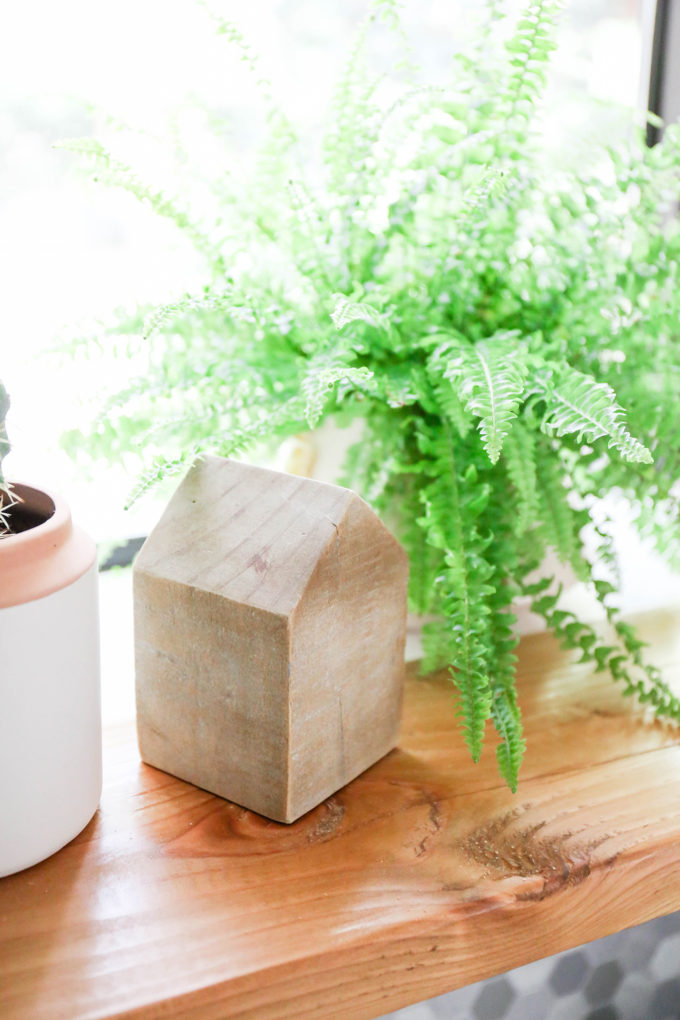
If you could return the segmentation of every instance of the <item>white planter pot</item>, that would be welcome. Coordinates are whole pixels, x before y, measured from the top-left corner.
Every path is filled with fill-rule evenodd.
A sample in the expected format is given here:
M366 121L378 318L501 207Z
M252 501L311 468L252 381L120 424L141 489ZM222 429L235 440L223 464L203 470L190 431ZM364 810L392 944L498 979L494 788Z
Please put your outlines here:
M58 497L18 484L15 489L25 500L24 505L40 523L0 541L0 877L38 863L65 845L87 825L97 808L101 792L101 731L96 553L92 540L72 525L69 509Z

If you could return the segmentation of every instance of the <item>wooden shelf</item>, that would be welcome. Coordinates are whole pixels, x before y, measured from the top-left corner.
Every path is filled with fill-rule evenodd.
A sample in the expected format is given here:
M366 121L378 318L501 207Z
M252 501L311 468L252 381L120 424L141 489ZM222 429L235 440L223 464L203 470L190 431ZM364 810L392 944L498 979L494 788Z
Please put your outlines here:
M139 763L132 725L108 730L105 736L105 788L99 812L81 836L53 858L21 874L0 880L0 1016L25 1020L123 1016L212 1018L370 1018L680 908L680 749L677 730L644 720L642 712L621 697L609 678L577 665L544 634L522 641L519 682L529 750L515 797L498 780L491 740L479 767L470 763L454 721L452 687L444 677L408 678L401 747L291 827L271 822ZM656 660L675 683L680 679L680 614L656 613L640 620Z

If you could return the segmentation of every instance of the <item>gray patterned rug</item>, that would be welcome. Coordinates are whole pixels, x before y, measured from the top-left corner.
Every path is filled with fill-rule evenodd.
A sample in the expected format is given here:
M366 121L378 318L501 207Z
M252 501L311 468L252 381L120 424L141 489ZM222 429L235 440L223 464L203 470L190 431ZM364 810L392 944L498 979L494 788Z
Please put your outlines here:
M383 1020L680 1020L680 916L678 912L572 950L527 965L497 977L455 991L387 1015Z

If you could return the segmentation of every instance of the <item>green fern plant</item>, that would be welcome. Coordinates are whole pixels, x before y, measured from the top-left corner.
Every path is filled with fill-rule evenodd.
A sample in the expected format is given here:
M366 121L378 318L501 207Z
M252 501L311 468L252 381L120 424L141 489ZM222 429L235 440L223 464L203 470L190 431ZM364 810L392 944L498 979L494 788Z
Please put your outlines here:
M592 525L593 510L610 492L623 493L638 510L640 528L679 563L680 428L676 408L680 384L680 226L667 213L679 196L680 132L667 126L662 144L647 150L640 131L617 149L600 150L580 171L551 170L542 153L539 113L558 12L552 0L532 0L513 25L492 2L478 42L457 60L454 78L435 88L419 84L392 0L375 0L361 29L337 92L319 172L305 175L291 124L275 107L269 83L262 84L269 134L248 192L233 191L220 173L209 184L219 214L209 218L192 208L190 188L180 201L143 181L125 162L91 140L71 144L92 163L96 175L130 191L185 232L206 259L205 288L120 320L86 349L110 345L135 359L136 375L106 403L89 436L89 453L114 459L141 450L146 461L137 492L207 451L235 455L259 442L313 427L331 415L341 424L360 417L364 435L348 456L346 478L393 524L411 556L411 608L434 618L425 629L425 667L447 666L458 692L464 737L475 760L480 756L488 719L496 729L499 771L515 790L524 747L515 672L514 599L527 595L562 643L668 718L680 722L680 701L642 657L641 642L612 606L615 559L605 529L598 530L602 555L592 564L584 553L584 529ZM535 573L550 548L592 586L606 610L614 635L606 641L560 606L555 580ZM405 57L394 77L401 97L386 104L366 59L372 30L381 23L394 32ZM218 28L262 83L253 54L234 27L218 21ZM196 173L205 192L204 167ZM81 433L70 442L82 450Z

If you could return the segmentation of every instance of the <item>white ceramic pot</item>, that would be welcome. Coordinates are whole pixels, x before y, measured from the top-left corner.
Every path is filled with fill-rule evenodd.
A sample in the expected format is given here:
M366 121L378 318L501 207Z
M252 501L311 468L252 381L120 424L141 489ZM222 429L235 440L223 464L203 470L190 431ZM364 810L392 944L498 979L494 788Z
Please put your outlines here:
M101 792L101 727L96 553L94 542L72 523L69 508L56 496L22 484L13 488L24 501L17 516L27 529L0 540L0 877L38 863L65 845L87 825L97 808Z

